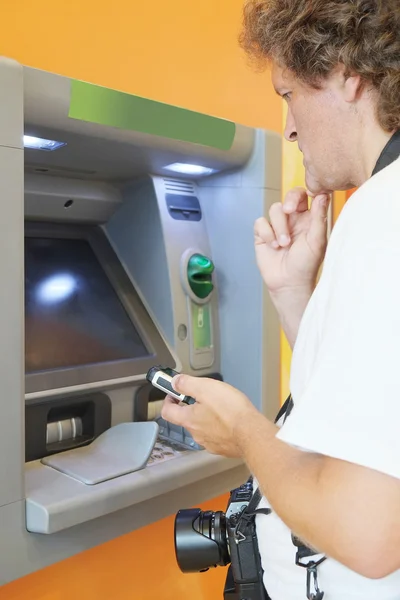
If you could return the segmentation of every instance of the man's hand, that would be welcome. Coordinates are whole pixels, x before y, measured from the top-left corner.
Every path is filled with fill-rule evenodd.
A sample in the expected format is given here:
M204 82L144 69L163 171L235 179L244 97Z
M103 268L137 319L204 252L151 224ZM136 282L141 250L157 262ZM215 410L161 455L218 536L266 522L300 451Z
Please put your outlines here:
M270 207L270 221L262 217L256 221L254 231L257 263L262 276L271 294L277 294L285 290L295 290L301 288L312 289L315 285L318 270L324 258L327 242L327 212L329 204L329 194L320 194L313 198L310 210L308 206L308 194L304 188L295 188L287 193L283 203L277 202Z
M275 512L289 528L305 543L368 578L381 578L400 568L400 521L399 517L400 481L368 468L330 457L302 451L276 438L277 427L256 410L244 394L225 383L209 379L178 375L171 384L179 392L196 398L197 402L191 406L177 404L170 396L166 398L162 412L163 418L188 429L197 441L211 452L231 457L243 457Z
M327 244L327 214L329 203L329 194L322 193L314 197L310 209L308 207L308 194L304 188L295 188L288 193L283 203L277 202L270 207L269 221L265 218L261 218L256 221L254 230L255 240L255 249L258 267L277 310L282 326L290 345L294 346L302 316L315 287L318 271L324 258Z
M185 428L191 433L195 441L207 449L211 453L232 457L242 457L242 451L238 442L237 434L241 421L248 418L251 413L258 413L247 397L238 390L225 383L211 379L193 377L186 375L177 375L172 382L174 389L180 393L192 396L196 399L196 403L189 406L178 403L170 396L166 397L162 411L162 417L168 421Z

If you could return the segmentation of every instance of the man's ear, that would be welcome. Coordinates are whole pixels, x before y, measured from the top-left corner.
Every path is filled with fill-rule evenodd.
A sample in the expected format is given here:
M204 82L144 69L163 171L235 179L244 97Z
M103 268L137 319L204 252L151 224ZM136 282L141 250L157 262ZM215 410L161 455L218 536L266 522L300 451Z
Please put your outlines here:
M334 70L332 74L337 87L346 102L353 103L359 98L363 90L364 83L361 77L344 66L345 65L339 64Z
M363 90L363 81L359 74L357 74L351 71L343 65L338 66L338 73L342 80L343 96L346 102L352 103L357 100L360 96Z

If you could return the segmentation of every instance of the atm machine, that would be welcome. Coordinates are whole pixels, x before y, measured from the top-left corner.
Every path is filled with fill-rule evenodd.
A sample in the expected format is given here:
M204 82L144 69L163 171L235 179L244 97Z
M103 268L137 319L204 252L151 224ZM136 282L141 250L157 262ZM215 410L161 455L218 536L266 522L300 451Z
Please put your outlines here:
M279 407L279 324L256 266L253 247L253 224L281 195L281 139L274 133L231 124L232 140L225 146L204 138L207 116L197 115L200 125L191 129L193 114L174 108L188 120L182 129L163 113L167 106L152 102L148 128L121 121L122 112L135 111L137 98L23 66L6 58L0 60L0 181L1 211L0 384L0 585L224 492L244 482L249 473L241 460L213 456L195 443L188 432L160 419L161 392L146 382L146 372L156 364L194 375L221 378L245 392L260 411L273 419ZM77 104L76 87L89 95ZM160 132L151 129L159 118ZM228 124L215 119L216 126Z

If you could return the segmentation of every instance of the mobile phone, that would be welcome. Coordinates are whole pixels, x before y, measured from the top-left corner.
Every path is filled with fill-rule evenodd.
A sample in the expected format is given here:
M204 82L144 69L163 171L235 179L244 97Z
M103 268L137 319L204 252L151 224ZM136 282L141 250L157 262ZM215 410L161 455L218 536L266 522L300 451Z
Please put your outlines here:
M147 372L146 378L153 386L161 390L167 394L181 402L188 404L192 404L196 401L192 397L181 394L175 391L171 384L173 377L179 374L179 373L170 368L167 368L159 366L154 366Z

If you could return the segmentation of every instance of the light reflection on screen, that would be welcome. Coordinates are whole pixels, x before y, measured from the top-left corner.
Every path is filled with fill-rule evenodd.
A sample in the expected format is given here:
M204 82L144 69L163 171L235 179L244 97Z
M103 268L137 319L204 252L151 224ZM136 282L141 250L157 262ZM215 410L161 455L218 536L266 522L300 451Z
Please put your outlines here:
M37 286L37 300L43 304L51 304L65 300L75 292L77 288L78 282L72 274L65 273L63 274L53 275Z
M142 357L150 355L88 242L81 240L31 238L27 237L25 242L25 368L27 373Z

